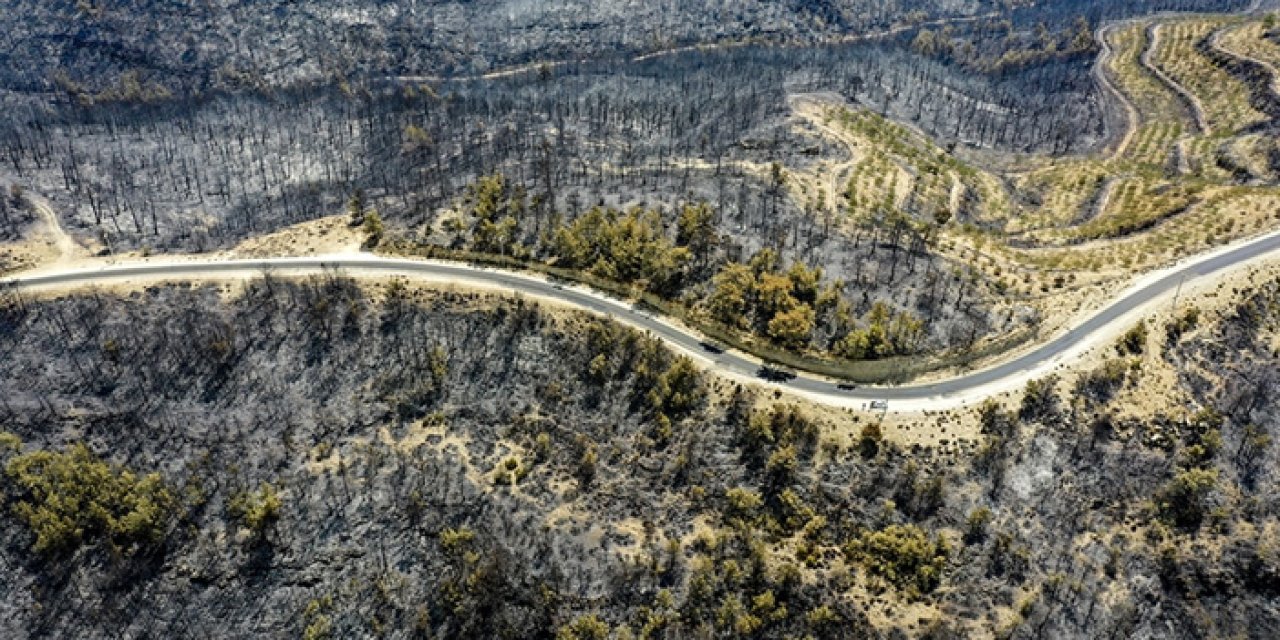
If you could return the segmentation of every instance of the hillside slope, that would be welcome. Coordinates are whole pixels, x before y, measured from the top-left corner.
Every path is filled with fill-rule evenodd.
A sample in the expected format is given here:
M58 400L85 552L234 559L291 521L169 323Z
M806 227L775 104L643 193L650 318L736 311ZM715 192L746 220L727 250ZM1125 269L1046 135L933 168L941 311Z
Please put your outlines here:
M784 2L703 0L675 2L481 0L476 2L426 0L362 3L349 0L221 0L195 3L160 0L20 0L9 3L0 19L0 87L28 91L50 86L57 71L98 91L130 71L171 90L213 88L247 76L277 86L330 78L388 75L448 75L483 72L512 65L551 60L571 60L620 53L643 53L681 45L749 39L801 42L886 29L903 23L981 15L998 9L1004 4L990 0L788 0ZM1234 0L1150 0L1121 3L1087 0L1030 10L1051 20L1067 9L1076 15L1140 12L1169 8L1232 9L1245 4Z
M267 278L242 291L170 287L38 301L6 299L0 319L0 414L5 506L0 521L0 626L7 637L110 637L129 635L469 637L918 637L1269 637L1279 629L1275 448L1277 282L1241 291L1237 302L1125 343L1128 355L1071 385L1035 384L1011 411L990 404L974 415L935 415L911 428L939 432L976 420L984 434L939 440L939 448L903 448L868 417L779 403L697 373L647 339L598 320L460 292L427 293L394 285L366 291L333 277L297 283ZM1127 409L1165 384L1184 399L1153 416ZM1163 361L1186 372L1180 380L1161 377Z

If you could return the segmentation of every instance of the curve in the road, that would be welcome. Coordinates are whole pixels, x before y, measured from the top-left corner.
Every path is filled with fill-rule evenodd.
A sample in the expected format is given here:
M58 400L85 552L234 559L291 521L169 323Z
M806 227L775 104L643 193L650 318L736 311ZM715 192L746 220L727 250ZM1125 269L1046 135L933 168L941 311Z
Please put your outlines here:
M224 279L232 277L255 277L268 272L318 272L339 269L351 275L401 276L426 280L476 284L555 301L618 320L644 330L681 351L698 355L717 372L737 377L754 377L761 367L748 355L730 351L712 353L706 350L705 339L690 330L637 310L632 304L585 289L565 286L524 274L455 263L377 257L368 254L308 258L284 258L127 264L95 269L79 269L0 280L0 285L20 290L44 289L98 284L131 279ZM1030 372L1044 371L1072 349L1153 300L1186 282L1280 252L1280 232L1264 236L1165 271L1135 288L1069 330L1027 352L991 367L940 381L896 387L851 387L805 374L774 384L827 404L853 406L875 400L894 401L897 409L948 408L983 399L1002 383L1024 379Z

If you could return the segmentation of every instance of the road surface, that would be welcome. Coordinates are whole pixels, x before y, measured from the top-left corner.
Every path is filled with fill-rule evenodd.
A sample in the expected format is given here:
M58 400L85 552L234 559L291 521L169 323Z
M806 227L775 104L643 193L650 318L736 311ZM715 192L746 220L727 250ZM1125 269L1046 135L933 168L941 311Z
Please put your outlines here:
M871 401L888 401L891 411L942 410L975 403L996 394L1020 388L1027 380L1047 374L1089 348L1112 341L1116 332L1126 330L1152 303L1172 295L1180 286L1269 257L1280 257L1280 231L1199 256L1141 279L1109 304L1077 322L1072 328L1035 347L991 367L942 380L894 387L848 387L831 380L802 374L790 380L762 381L759 361L736 351L713 352L707 349L703 338L695 332L638 309L634 305L582 287L562 285L536 276L457 263L380 257L368 254L350 254L297 258L227 259L155 259L103 266L27 273L0 281L0 285L23 291L43 291L113 283L176 280L229 280L259 277L268 272L291 276L336 269L352 277L399 277L420 281L475 286L544 299L608 317L643 330L722 375L777 386L825 404L864 409Z

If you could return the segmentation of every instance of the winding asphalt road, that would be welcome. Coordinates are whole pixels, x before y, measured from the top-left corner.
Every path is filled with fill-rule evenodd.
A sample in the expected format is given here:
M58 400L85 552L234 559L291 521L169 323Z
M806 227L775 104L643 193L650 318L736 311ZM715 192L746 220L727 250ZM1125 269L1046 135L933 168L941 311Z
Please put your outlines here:
M451 262L388 258L362 253L314 257L137 262L35 273L0 280L0 287L29 292L124 282L182 280L230 280L260 277L265 273L299 275L338 270L345 276L400 277L422 281L477 286L553 301L621 321L648 332L679 351L692 355L721 375L759 381L760 363L738 351L710 351L700 335L621 301L582 287L563 285L530 275ZM767 382L825 404L848 407L867 406L870 401L888 401L893 411L947 409L979 401L997 393L1016 389L1029 379L1049 372L1067 358L1104 339L1150 303L1199 278L1237 268L1268 256L1280 257L1280 231L1194 258L1145 278L1103 308L1056 337L1024 353L993 366L940 381L893 387L849 387L830 380L801 374L791 380Z

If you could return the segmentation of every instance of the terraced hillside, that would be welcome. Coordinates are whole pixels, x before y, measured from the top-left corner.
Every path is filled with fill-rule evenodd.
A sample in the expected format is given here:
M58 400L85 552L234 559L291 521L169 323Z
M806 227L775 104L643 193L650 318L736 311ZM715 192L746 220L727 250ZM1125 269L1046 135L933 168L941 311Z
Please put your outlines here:
M836 205L849 229L876 225L893 212L905 213L917 227L939 227L939 247L951 257L975 265L1014 294L1034 299L1070 285L1082 286L1146 268L1274 227L1280 219L1280 160L1277 83L1280 43L1273 17L1213 15L1151 18L1116 24L1099 32L1105 45L1098 69L1100 83L1113 89L1112 108L1126 124L1105 152L1070 157L1026 156L943 149L922 133L885 119L868 109L815 98L794 107L797 126L845 146L852 161L797 169L790 180L798 199L813 198L814 185L840 184Z

